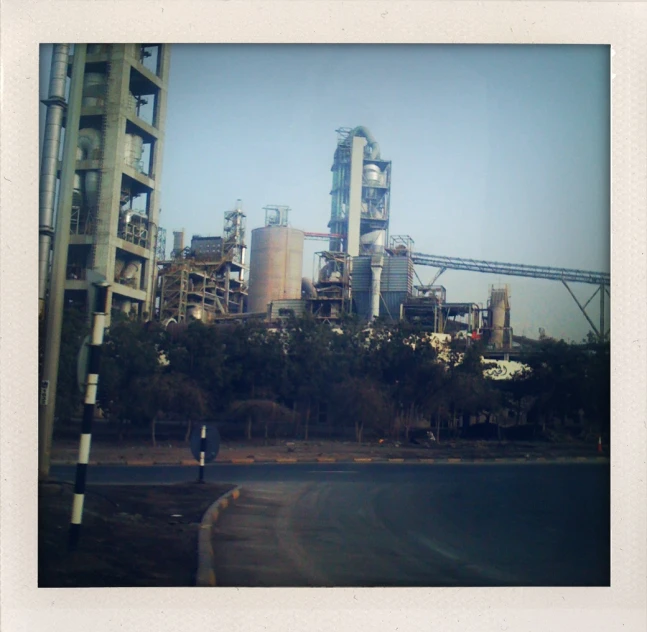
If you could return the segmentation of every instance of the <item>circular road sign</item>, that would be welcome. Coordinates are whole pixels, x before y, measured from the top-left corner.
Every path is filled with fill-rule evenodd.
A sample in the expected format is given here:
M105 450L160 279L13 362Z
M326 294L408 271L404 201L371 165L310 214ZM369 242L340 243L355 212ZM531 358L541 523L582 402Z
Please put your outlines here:
M205 463L209 463L215 459L219 451L220 445L220 436L217 428L215 424L196 424L192 430L190 444L191 451L195 459L199 462L201 449L201 432L202 426L206 426L206 436Z

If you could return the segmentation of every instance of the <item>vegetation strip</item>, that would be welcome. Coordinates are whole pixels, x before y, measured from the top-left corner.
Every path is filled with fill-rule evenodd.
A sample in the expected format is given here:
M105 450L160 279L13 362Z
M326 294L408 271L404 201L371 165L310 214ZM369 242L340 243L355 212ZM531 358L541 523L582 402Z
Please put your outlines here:
M219 517L220 511L228 507L230 499L235 500L239 498L241 488L238 486L222 496L209 507L205 513L201 523L198 538L198 568L196 576L196 585L199 587L214 587L216 584L216 580L214 568L214 554L212 542L212 529Z
M543 339L528 345L520 372L501 374L484 359L488 352L479 343L456 340L441 351L428 344L428 333L416 325L376 323L370 329L352 319L335 329L308 318L286 320L278 331L253 323L212 326L196 321L172 332L156 322L132 322L115 318L105 341L97 398L104 417L104 429L119 437L148 428L154 446L158 437L190 436L191 425L208 419L221 424L223 435L251 438L354 438L359 443L368 438L444 442L455 438L513 440L547 439L558 442L571 436L606 445L609 434L609 341L600 344L592 337L579 344ZM75 370L60 373L57 392L57 433L78 435L78 426L67 421L79 416L81 407ZM69 308L63 323L60 366L75 367L79 348L87 331L86 311Z

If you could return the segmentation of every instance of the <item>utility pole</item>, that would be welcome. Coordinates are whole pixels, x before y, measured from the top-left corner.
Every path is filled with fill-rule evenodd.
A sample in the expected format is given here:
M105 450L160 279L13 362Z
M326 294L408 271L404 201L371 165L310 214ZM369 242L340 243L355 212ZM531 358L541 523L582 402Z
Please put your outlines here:
M86 54L86 45L77 44L74 48L74 52L68 111L66 118L62 168L56 219L52 267L48 300L43 371L40 387L39 408L39 480L46 480L49 475L60 351L61 333L64 303L64 297L74 180L82 93Z

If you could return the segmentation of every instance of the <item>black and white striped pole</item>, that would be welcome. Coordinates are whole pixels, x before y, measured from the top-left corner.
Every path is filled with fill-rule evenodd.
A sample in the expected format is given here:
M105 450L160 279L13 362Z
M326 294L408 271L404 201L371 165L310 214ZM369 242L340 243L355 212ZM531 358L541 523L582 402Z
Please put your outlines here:
M200 483L204 483L205 454L207 447L206 429L206 425L202 425L201 429L200 442L199 481Z
M92 329L89 347L88 372L87 376L79 450L74 491L72 514L69 535L69 550L75 550L78 544L83 510L86 483L86 477L90 451L92 424L95 408L101 358L101 353L105 330L107 302L109 284L104 281L93 284L95 289Z

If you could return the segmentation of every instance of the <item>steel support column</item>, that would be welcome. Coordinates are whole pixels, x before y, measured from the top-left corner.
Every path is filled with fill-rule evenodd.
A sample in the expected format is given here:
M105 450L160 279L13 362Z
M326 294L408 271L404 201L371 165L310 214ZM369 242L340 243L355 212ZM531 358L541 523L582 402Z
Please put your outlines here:
M563 285L564 285L574 300L589 323L599 340L604 332L602 331L602 335L600 332L595 326L584 308L574 294L566 282L567 281L562 280Z

